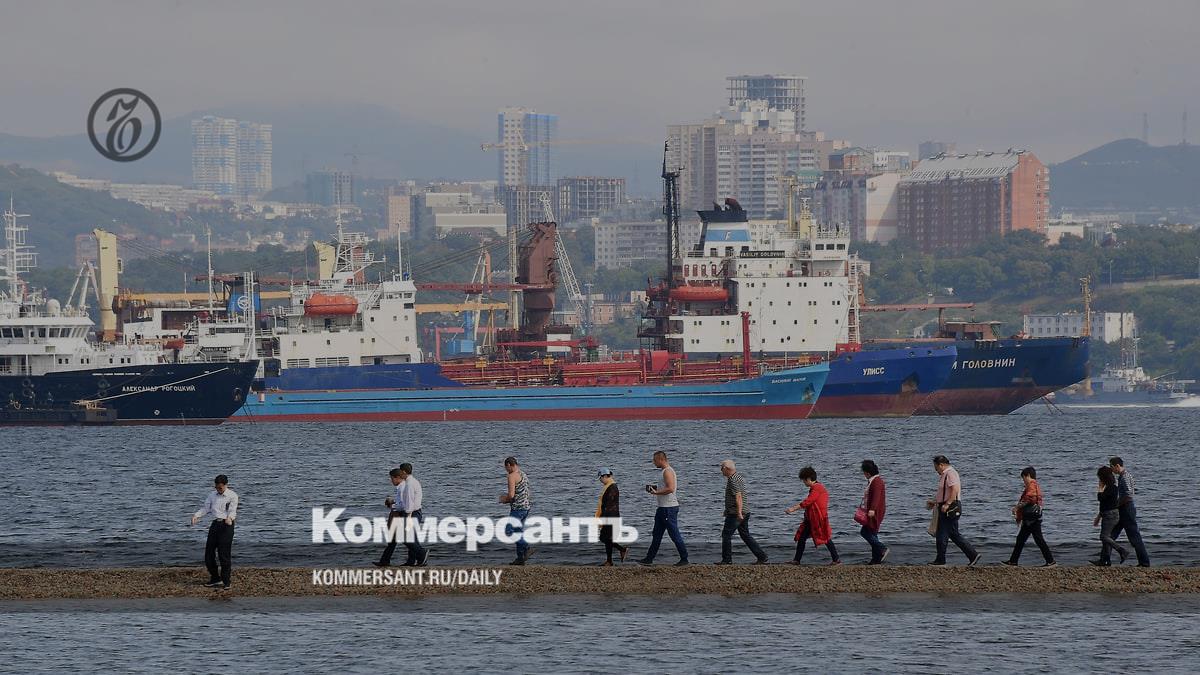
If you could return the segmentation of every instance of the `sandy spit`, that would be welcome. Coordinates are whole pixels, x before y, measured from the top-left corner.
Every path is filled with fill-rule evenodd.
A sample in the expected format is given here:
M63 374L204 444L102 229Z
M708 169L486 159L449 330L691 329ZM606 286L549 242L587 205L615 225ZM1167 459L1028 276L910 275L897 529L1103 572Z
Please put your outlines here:
M444 580L454 576L455 582L414 585L333 586L315 585L311 568L235 568L232 590L218 592L202 586L208 575L201 567L86 569L0 569L0 600L131 599L207 597L219 592L244 597L355 596L424 596L438 594L625 594L644 595L797 593L802 594L855 593L1200 593L1200 568L1064 567L1051 569L1002 567L846 566L735 565L731 566L693 565L682 569L666 566L643 568L628 565L612 568L570 566L482 567L430 567ZM457 579L474 570L477 578L489 578L487 570L502 570L498 585L459 585Z

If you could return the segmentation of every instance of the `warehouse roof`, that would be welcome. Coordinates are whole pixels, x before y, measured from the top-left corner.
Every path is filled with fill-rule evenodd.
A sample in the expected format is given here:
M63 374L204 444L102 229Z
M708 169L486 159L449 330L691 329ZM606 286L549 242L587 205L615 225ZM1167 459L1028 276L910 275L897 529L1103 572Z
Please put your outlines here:
M939 181L949 178L974 179L983 179L1003 177L1013 171L1017 165L1020 157L1027 151L1010 149L1003 152L994 152L980 151L968 154L942 154L922 160L902 181L906 183Z

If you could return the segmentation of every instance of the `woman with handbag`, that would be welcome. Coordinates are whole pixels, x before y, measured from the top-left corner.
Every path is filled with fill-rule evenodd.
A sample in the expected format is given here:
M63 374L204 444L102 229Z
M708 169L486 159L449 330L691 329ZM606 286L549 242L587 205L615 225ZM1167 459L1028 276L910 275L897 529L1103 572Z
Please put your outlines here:
M890 550L880 542L878 535L885 512L886 504L885 486L876 463L871 460L862 460L861 469L867 483L863 498L854 515L854 521L861 526L860 534L870 546L872 551L870 565L882 564Z
M1017 567L1023 547L1031 534L1044 557L1043 567L1055 567L1056 563L1042 533L1043 496L1039 484L1036 479L1036 468L1029 466L1022 470L1021 477L1024 483L1024 489L1018 501L1012 510L1015 520L1021 525L1019 530L1012 554L1003 564Z
M804 509L805 519L798 528L794 537L797 543L795 556L791 564L800 564L806 545L806 541L810 536L816 546L825 545L831 555L832 560L830 565L841 565L840 559L832 539L832 534L828 514L828 504L829 496L825 487L817 481L817 474L811 466L807 466L799 471L799 477L810 490L809 495L803 500L785 510L786 515Z

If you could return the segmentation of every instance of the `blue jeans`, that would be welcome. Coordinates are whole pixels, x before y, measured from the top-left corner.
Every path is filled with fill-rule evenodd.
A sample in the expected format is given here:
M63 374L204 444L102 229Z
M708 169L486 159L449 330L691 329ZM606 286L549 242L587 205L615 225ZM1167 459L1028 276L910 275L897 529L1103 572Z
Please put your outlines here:
M1110 535L1115 540L1123 530L1129 542L1134 548L1139 565L1150 566L1150 560L1139 530L1135 505L1131 502L1125 506L1119 508L1120 517L1119 522Z
M668 533L671 540L676 548L682 562L688 561L688 553L678 526L677 519L679 506L672 507L658 507L655 513L651 544L644 560L651 563L657 554L664 532Z
M511 535L520 531L521 536L516 542L516 550L518 558L524 559L529 548L523 534L524 524L529 515L529 509L511 509L509 516L516 519L521 522L519 526L515 526L511 524L506 525L506 535Z
M881 542L878 536L878 533L863 525L860 530L860 536L865 539L871 548L872 552L870 563L881 563L883 554L886 548Z
M969 560L975 560L977 553L973 546L959 533L959 517L949 517L942 513L939 514L936 541L937 552L935 562L944 564L946 560L946 553L949 541L953 541Z

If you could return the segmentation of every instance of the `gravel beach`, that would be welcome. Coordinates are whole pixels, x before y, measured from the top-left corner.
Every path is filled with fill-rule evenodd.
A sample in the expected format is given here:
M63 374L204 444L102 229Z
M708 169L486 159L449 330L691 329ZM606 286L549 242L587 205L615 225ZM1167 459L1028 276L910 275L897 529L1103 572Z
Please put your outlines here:
M443 578L426 584L364 585L317 585L310 568L236 568L231 591L215 591L201 585L208 577L201 567L94 569L0 569L0 601L84 599L138 599L204 597L220 593L246 597L361 596L424 596L438 594L517 594L521 595L602 594L662 595L795 593L800 594L854 593L860 594L919 593L1200 593L1200 568L1109 568L1079 567L1042 568L886 566L729 566L695 565L684 568L652 567L585 568L576 566L480 567L425 567ZM495 585L463 585L448 579L465 577L460 571L494 579L496 570L503 572ZM377 570L371 568L362 572L373 575Z

